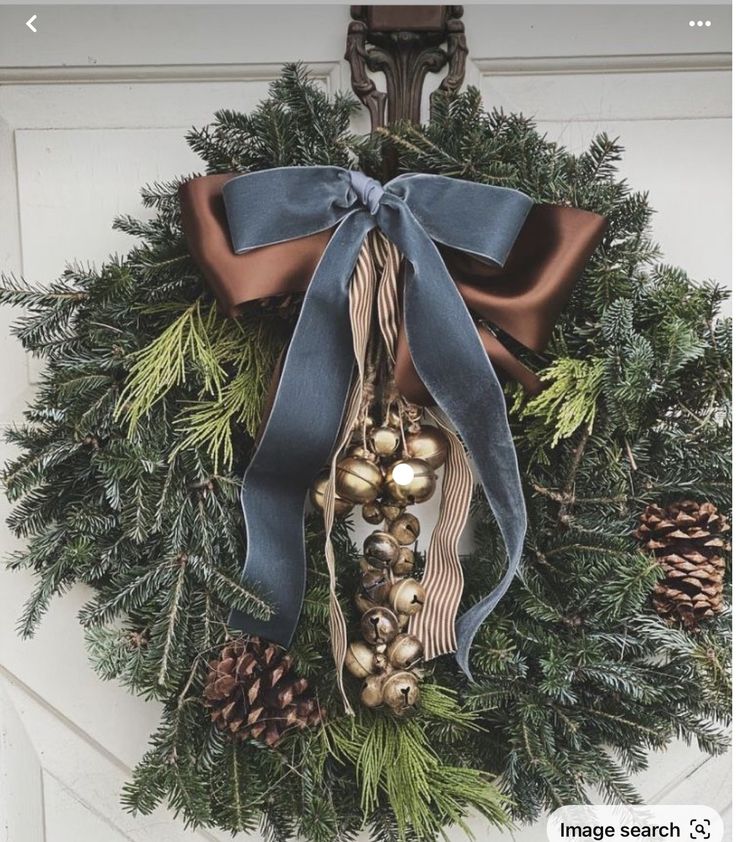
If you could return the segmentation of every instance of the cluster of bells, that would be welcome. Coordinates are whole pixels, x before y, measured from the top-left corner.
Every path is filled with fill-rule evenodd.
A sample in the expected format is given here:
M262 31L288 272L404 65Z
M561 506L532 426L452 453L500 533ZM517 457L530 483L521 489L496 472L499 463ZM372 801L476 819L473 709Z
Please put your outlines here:
M370 426L366 439L369 449L359 445L353 448L336 464L336 516L344 516L356 505L362 505L362 517L369 523L383 527L366 537L361 565L361 586L354 600L361 614L361 632L364 639L350 642L344 664L350 673L363 681L360 698L363 705L372 708L384 705L394 714L402 716L415 710L419 699L419 670L423 656L422 642L406 631L411 616L421 610L425 600L424 588L412 575L414 568L414 549L421 528L417 517L405 511L407 506L430 499L436 487L435 471L446 461L448 445L444 434L439 428L420 424L419 413L410 416L410 424L402 436L401 421L395 416L384 426ZM311 499L316 509L321 509L328 476L320 476L312 488Z

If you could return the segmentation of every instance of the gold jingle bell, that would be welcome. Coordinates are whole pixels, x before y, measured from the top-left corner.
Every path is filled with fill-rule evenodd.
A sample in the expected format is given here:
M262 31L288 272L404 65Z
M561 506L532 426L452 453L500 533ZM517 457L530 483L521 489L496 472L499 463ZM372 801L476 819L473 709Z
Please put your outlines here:
M362 590L355 593L354 602L361 615L376 606L375 604Z
M381 457L388 457L395 453L401 441L401 433L396 427L390 426L381 426L373 429L370 434L370 443L373 453Z
M391 524L389 531L397 540L401 545L408 545L414 543L417 539L420 533L420 524L418 519L415 515L405 512L397 517Z
M373 571L383 568L378 568L376 564L372 564L369 560L362 556L359 560L359 565L361 572Z
M336 492L344 499L352 503L362 504L372 502L376 499L380 491L383 477L380 468L373 462L365 458L354 456L348 456L337 463L336 478Z
M427 462L432 469L437 469L446 462L448 451L448 442L446 434L438 427L422 425L417 432L409 434L406 439L406 451L410 457L421 459Z
M414 553L408 546L402 546L399 551L399 556L392 566L393 573L397 576L406 576L412 573L415 563Z
M375 463L375 456L371 451L363 447L362 443L357 443L348 448L347 455L361 459L365 459L368 461Z
M407 578L395 584L391 590L389 598L392 607L396 613L410 615L418 613L422 608L424 604L426 596L423 586L417 581L411 578Z
M371 675L366 678L362 686L360 693L360 700L363 705L369 708L373 708L377 707L383 703L383 691L384 675Z
M405 715L415 710L419 699L419 692L418 679L413 673L406 671L399 671L393 673L386 678L383 684L382 698L384 703L397 715Z
M399 544L395 537L387 532L379 531L375 531L368 536L364 542L364 554L367 562L375 567L389 567L397 560L399 553Z
M310 490L310 500L315 509L320 512L324 512L324 497L326 488L329 481L329 474L323 471L314 482ZM336 517L345 517L352 509L352 503L335 493L334 509Z
M387 415L386 423L390 426L400 429L403 425L403 413L399 412L395 404L389 411Z
M364 678L372 674L375 670L374 653L372 648L366 643L362 641L353 641L348 646L345 658L345 668L354 676L358 678Z
M397 616L398 621L400 630L403 631L407 628L411 617L407 614L401 614L400 612Z
M399 405L395 404L390 408L387 418L387 423L392 426L400 428L407 422L411 427L416 427L423 415L424 409L416 404L402 403L399 409Z
M352 428L357 431L361 431L364 429L368 430L375 426L375 421L371 415L363 415L361 414L356 420Z
M400 504L420 503L430 498L434 492L436 485L436 476L428 463L422 459L410 458L393 463L387 470L386 489L393 500ZM348 499L352 499L346 495L340 490L341 495Z
M373 525L376 525L380 523L384 520L384 515L381 509L381 506L375 502L371 502L369 503L365 503L362 508L362 516L365 521Z
M390 523L400 516L404 510L404 507L400 505L391 503L385 503L381 505L381 511L385 519Z
M380 603L387 600L392 587L392 584L384 571L374 570L363 572L361 578L361 588L364 595L374 603Z
M388 643L395 638L399 630L399 624L396 615L388 608L377 606L366 611L361 618L361 630L364 637L367 642L374 645Z
M413 635L402 633L397 636L388 646L387 654L389 661L393 667L403 670L409 670L418 666L422 659L424 653L423 646L420 640Z

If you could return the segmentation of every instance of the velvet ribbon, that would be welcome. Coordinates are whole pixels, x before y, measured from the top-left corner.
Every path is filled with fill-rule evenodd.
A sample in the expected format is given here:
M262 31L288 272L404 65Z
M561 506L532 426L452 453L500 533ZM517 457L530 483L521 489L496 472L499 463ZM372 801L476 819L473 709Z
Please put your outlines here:
M473 460L510 557L507 571L495 589L457 620L457 662L469 675L468 654L476 631L511 583L520 560L526 524L525 505L501 387L487 352L503 358L500 365L515 377L513 358L500 343L481 340L465 303L475 295L474 271L492 281L493 293L476 296L476 311L532 348L541 349L576 276L600 239L605 222L599 216L568 208L534 207L530 199L518 191L431 175L402 175L384 186L362 174L333 167L286 167L234 177L214 176L189 181L181 190L183 220L191 250L226 310L233 313L246 300L307 288L303 305L285 360L269 418L244 479L241 497L249 540L243 576L262 586L275 611L266 622L233 611L230 622L248 634L256 634L289 646L299 617L305 586L303 508L311 482L333 454L355 366L349 315L350 279L366 233L377 227L398 248L404 258L403 323L396 363L397 384L410 399L436 403L460 435ZM547 237L533 236L514 271L501 272L516 242L541 230ZM275 255L289 245L290 260L279 263ZM220 191L228 221L223 226ZM526 387L532 392L537 385L527 377Z

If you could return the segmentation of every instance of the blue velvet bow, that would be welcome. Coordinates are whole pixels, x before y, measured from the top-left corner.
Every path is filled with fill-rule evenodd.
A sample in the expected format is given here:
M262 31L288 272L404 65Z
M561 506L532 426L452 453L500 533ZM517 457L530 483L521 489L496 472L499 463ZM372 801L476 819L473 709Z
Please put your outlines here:
M242 630L289 646L301 612L306 574L303 516L307 491L334 450L355 365L349 314L349 283L364 237L375 226L396 245L404 258L403 314L409 348L418 373L434 399L457 430L474 461L483 489L499 526L509 557L508 569L496 588L457 619L457 662L469 676L469 650L477 630L510 585L519 565L526 527L525 504L501 386L480 341L475 325L434 243L441 243L502 267L531 208L533 200L518 191L427 174L401 175L384 186L363 174L329 166L277 168L239 176L226 183L223 194L233 247L237 253L313 234L337 226L308 287L284 364L272 410L243 481L241 497L247 532L247 555L242 575L261 586L275 610L267 622L233 611L229 622Z

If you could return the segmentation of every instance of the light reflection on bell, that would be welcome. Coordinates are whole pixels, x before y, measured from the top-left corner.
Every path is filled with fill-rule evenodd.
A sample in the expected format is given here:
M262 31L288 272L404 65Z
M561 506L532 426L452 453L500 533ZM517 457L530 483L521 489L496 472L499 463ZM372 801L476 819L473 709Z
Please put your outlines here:
M419 459L409 458L395 463L388 468L385 487L392 500L399 504L421 503L430 498L434 492L436 485L436 476L428 463Z

